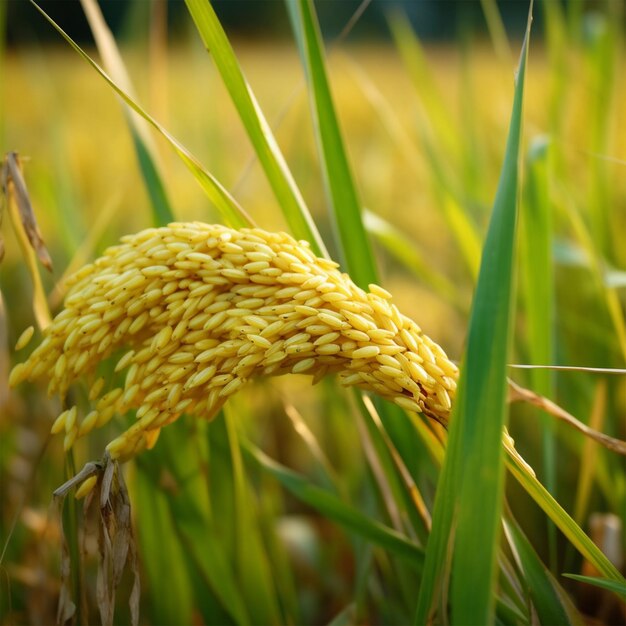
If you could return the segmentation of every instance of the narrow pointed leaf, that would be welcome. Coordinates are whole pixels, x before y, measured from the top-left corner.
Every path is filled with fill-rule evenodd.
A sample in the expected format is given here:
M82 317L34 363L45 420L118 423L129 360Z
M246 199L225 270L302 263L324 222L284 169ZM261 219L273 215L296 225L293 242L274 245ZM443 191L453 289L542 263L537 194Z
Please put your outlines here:
M327 254L325 246L309 212L273 134L243 73L228 39L209 1L205 0L184 0L207 50L211 55L237 110L276 198L294 236L308 240L317 254L322 255Z
M611 591L617 594L622 601L626 602L626 582L621 582L600 578L566 573L562 576L582 582L604 589Z
M606 578L626 585L626 580L592 540L586 534L548 492L545 488L517 457L509 456L506 461L508 469L525 490L549 517L577 550L587 560Z
M560 624L564 625L574 623L582 625L582 618L578 615L563 589L559 585L539 558L532 545L515 520L511 519L504 519L505 531L515 549L515 553L529 589L533 604L541 624Z
M138 162L151 203L153 222L156 226L163 226L175 219L168 199L160 169L156 148L148 131L147 125L144 119L125 105L125 111L132 137ZM87 18L105 67L109 74L131 97L135 97L129 76L112 34L105 21L99 6L95 0L80 0Z
M168 142L194 176L228 224L234 227L244 227L252 224L252 220L236 201L213 175L209 173L195 157L157 121L151 116L132 98L57 24L34 1L30 0L33 5L82 58L89 63L123 100L127 104L159 132Z
M369 540L387 550L414 564L417 569L421 569L423 558L423 552L418 546L396 531L370 518L364 514L347 505L335 495L314 485L306 478L276 462L250 443L246 443L244 448L261 467L272 475L288 490L299 499L320 512L327 517L339 523L348 530Z
M377 282L377 272L369 240L363 222L360 203L353 178L332 97L325 64L322 40L312 0L286 0L308 80L310 102L315 125L316 137L328 197L339 236L344 263L355 282L364 289L370 283Z
M463 460L461 464L463 475L460 481L458 523L455 534L451 592L452 618L454 622L469 624L489 624L493 619L496 560L499 543L501 507L504 484L504 461L501 440L508 413L506 403L508 387L506 372L513 327L513 308L515 289L514 264L519 187L518 178L524 86L532 9L531 3L527 29L520 60L506 151L488 233L483 252L481 268L470 321L464 385L458 401L458 423L452 422L451 437L456 429L462 438ZM482 558L476 560L477 552Z
M483 251L480 273L472 307L466 355L462 365L457 398L452 417L447 454L438 487L433 518L433 529L427 546L424 579L419 593L416 623L425 623L445 581L446 565L451 564L450 604L453 623L474 624L491 624L494 617L496 560L499 543L500 515L504 482L502 440L502 429L506 422L506 366L512 330L514 284L513 263L516 235L519 149L521 133L523 90L531 17L522 49L505 157L488 232Z

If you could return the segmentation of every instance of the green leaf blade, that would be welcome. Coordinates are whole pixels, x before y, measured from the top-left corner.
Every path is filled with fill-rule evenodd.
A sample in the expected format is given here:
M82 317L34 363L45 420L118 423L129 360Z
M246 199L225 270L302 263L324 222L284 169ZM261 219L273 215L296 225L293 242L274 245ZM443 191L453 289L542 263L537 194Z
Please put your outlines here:
M282 211L295 237L308 239L317 255L327 255L325 246L270 128L240 67L231 45L209 1L205 0L184 0L205 46L212 57L243 123L254 149Z
M313 4L310 0L287 0L287 4L307 75L312 113L314 118L316 135L326 189L341 244L341 249L346 268L357 285L365 289L369 283L378 282L374 258L361 213L361 208L334 106L327 74L320 31Z
M519 163L524 85L530 23L529 13L529 26L522 50L504 163L485 246L470 324L465 375L468 379L460 400L457 418L463 413L463 478L460 483L460 513L456 530L451 591L452 618L456 623L477 624L491 623L493 619L496 564L504 483L504 458L501 440L508 413L506 402L508 390L506 368L512 338L515 279L513 270L516 235Z
M425 579L419 594L416 623L426 623L448 564L451 572L450 604L453 623L474 624L491 624L494 618L496 567L504 478L502 430L507 418L506 400L507 390L506 366L512 335L514 281L513 264L516 237L519 149L521 134L523 92L530 22L522 50L505 155L491 220L482 255L481 268L471 314L466 355L462 365L457 398L451 421L449 444L436 498L432 532L426 552Z
M244 449L262 468L273 476L288 490L299 499L319 511L327 517L337 522L349 530L368 539L413 564L417 570L421 570L423 559L423 553L418 546L399 533L359 512L346 504L341 499L330 492L312 485L309 480L278 463L250 443L246 443Z
M193 175L204 190L209 198L220 212L227 223L238 228L249 226L253 223L248 215L215 177L203 167L201 163L175 138L157 121L151 116L115 81L33 0L29 0L37 10L55 29L80 56L98 73L132 110L144 119L164 137Z
M528 585L533 604L536 610L541 624L559 624L568 625L574 623L582 625L582 619L575 611L571 603L565 600L566 596L564 592L539 558L532 545L515 520L511 519L505 519L505 531L515 549L515 553L524 574L524 579ZM570 613L574 613L574 619L570 618Z

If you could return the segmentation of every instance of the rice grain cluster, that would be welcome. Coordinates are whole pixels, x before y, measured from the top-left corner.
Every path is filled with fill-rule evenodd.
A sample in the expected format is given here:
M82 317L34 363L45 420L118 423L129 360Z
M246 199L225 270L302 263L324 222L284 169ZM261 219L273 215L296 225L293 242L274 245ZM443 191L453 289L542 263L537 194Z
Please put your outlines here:
M175 223L163 228L153 228L123 238L121 245L107 249L102 257L78 271L69 281L65 306L44 333L44 339L27 360L13 368L10 383L14 386L25 380L49 377L48 392L64 399L71 385L84 377L93 381L88 395L94 409L80 418L76 405L66 409L51 426L54 433L65 432L65 448L69 449L76 439L107 423L114 416L136 409L136 423L106 446L111 457L123 460L154 444L161 428L185 413L212 419L227 399L253 377L296 373L312 375L315 383L327 374L337 374L342 385L361 387L391 400L406 410L420 411L446 425L455 393L458 370L441 349L392 303L390 293L372 284L369 293L359 288L331 261L316 257L306 241L297 241L287 234L196 223ZM115 371L120 373L116 385L95 374L99 363L116 353Z

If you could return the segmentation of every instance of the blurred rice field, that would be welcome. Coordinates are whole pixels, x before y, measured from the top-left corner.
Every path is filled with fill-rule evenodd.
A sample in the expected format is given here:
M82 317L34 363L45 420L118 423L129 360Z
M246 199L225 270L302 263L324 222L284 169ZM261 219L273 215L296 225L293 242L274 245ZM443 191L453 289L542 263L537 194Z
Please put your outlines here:
M244 453L232 451L232 429L272 458L323 486L333 485L342 498L368 517L395 524L377 487L377 468L352 399L329 382L312 388L308 378L295 376L256 383L237 397L228 416L209 425L188 418L128 469L142 580L141 623L331 623L405 623L413 617L415 572L403 562L375 552L367 543L291 495ZM399 260L374 236L382 281L402 312L412 318L456 360L461 360L480 249L497 186L511 110L515 59L497 56L489 41L427 46L423 50L431 79L429 94L391 42L329 45L328 67L337 109L363 205L398 231L422 261ZM550 141L550 204L554 208L556 301L554 361L564 365L624 367L626 357L604 303L602 277L611 283L623 316L626 252L621 240L626 224L626 91L621 34L598 15L588 40L551 49L539 38L532 42L525 100L523 161L528 172L539 142ZM54 263L54 274L41 273L54 312L61 304L53 288L69 266L88 262L123 235L152 225L152 213L122 108L105 82L66 45L5 50L0 85L4 116L0 124L2 149L18 151L40 227ZM49 429L61 406L36 384L7 391L6 377L0 381L0 471L2 542L0 624L52 623L59 591L60 530L51 492L66 479L62 438L49 438ZM262 229L284 230L288 228L217 71L195 35L151 54L146 41L119 44L140 102L222 182ZM305 80L295 46L289 42L234 40L232 44L332 256L338 257L318 160ZM515 405L509 427L520 451L545 481L541 432L547 422L555 436L554 477L559 502L586 530L592 513L611 513L624 521L626 475L622 458L594 448L595 466L584 467L590 450L581 435L543 419L535 409ZM596 428L626 439L626 388L623 378L580 372L554 375L554 398L583 421L596 419ZM7 252L0 268L6 338L0 365L22 360L11 348L24 329L33 323L30 279L6 216L1 229ZM581 560L560 535L550 548L545 516L511 480L508 501L541 558L558 572L585 571ZM167 190L177 220L221 221L197 183L163 140L156 138ZM232 559L237 591L228 603L193 558L195 551ZM431 510L439 467L421 444L408 468ZM513 361L532 362L524 302L528 295L522 268ZM581 610L602 624L626 615L612 605L604 614L598 600L561 578ZM96 622L94 536L85 536L84 592L92 609L81 617ZM114 423L78 447L75 467L100 456L105 443L121 429ZM188 542L203 533L170 520L210 520L211 547ZM130 580L124 579L118 600L118 623L126 622ZM532 387L532 375L517 371L510 373L519 382ZM235 596L246 606L243 612L232 608ZM477 239L454 231L473 228ZM186 489L190 497L169 508ZM422 538L412 529L407 536L421 544ZM178 466L166 466L180 449ZM240 543L241 533L250 533L250 543ZM602 416L592 408L604 399Z
M150 222L149 208L124 116L109 88L90 68L63 46L50 49L9 52L6 61L5 100L7 117L3 144L26 157L30 189L49 246L62 256L65 245L77 246L91 229L95 215L110 215L99 249L122 234L142 228ZM429 159L422 148L416 123L419 100L396 49L389 45L375 43L344 47L330 54L334 95L365 206L408 234L429 264L451 280L468 278L437 206ZM122 50L141 102L231 190L259 225L269 230L286 227L222 83L201 46L179 44L167 51L166 65L151 73L146 50ZM453 125L451 134L463 129L462 149L473 148L477 182L470 201L475 204L477 228L483 229L497 181L497 166L502 157L513 83L510 66L496 59L490 46L484 43L472 49L466 77L462 52L452 46L436 45L427 49L429 66ZM234 46L267 119L275 123L277 138L322 232L328 232L324 193L316 158L303 75L295 49L287 43L237 41ZM569 174L577 184L569 190L582 203L592 184L591 175L597 166L606 172L617 206L610 216L622 221L619 201L626 195L619 158L626 153L626 139L618 124L626 112L624 85L618 80L606 106L606 154L592 153L588 108L595 87L584 73L569 87L567 107L558 112L562 135L558 140ZM426 291L414 297L415 281L390 268L386 283L399 300L402 310L416 319L453 354L460 355L464 324ZM540 43L531 56L525 123L529 142L550 132L550 98L554 80ZM217 220L197 184L164 144L161 153L176 217L180 220ZM461 178L464 164L455 164L450 154L446 176ZM570 63L575 68L585 64L573 53ZM464 306L469 307L470 289L462 294ZM467 94L462 80L472 80L472 91Z

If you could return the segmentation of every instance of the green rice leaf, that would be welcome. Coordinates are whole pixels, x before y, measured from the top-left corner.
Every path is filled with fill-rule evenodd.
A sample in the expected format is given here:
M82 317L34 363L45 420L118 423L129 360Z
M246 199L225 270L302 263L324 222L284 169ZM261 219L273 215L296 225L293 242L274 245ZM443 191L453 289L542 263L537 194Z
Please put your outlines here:
M449 99L444 97L432 71L429 65L429 59L409 20L404 12L400 10L393 10L387 16L387 21L394 42L411 79L422 108L422 116L429 121L438 140L443 144L442 151L448 154L457 154L461 145L454 121L449 109Z
M188 150L151 116L121 87L58 25L33 0L29 0L33 5L82 58L89 63L133 111L137 113L159 132L168 142L194 176L228 224L234 227L244 227L252 224L252 220L236 201L213 175L208 172L196 158Z
M149 533L153 532L152 526L162 529L151 546L142 546L142 554L152 554L159 542L178 544L186 556L185 567L188 572L194 572L192 606L206 604L209 597L213 599L210 613L223 621L226 616L238 624L245 625L251 622L244 596L238 584L227 546L217 531L210 498L211 493L206 472L200 471L209 461L203 449L202 431L189 421L177 424L172 428L164 429L154 450L138 459L138 475L143 479L137 486L137 497L142 503L157 493L164 503L165 508L154 511L147 505L147 515L143 516L143 509L138 505L138 524ZM156 596L168 595L167 586L169 579L163 573L171 570L166 565L154 574L163 580L157 584L161 591L154 592ZM157 613L157 620L166 623L191 623L181 618L165 619ZM159 514L159 522L150 515L151 511ZM168 603L165 598L158 598L156 603ZM163 515L169 519L168 523L163 522ZM176 610L175 594L172 609Z
M549 199L550 155L550 146L545 138L540 137L533 142L527 156L527 167L528 175L522 211L520 248L527 335L526 345L529 363L548 364L555 362L555 356L553 331L555 319L554 295L555 291L552 255L552 212ZM541 421L543 456L542 474L548 490L555 495L556 488L556 469L554 420L542 415ZM530 374L533 390L545 397L554 397L554 373L546 369L533 369ZM549 523L548 534L551 569L556 570L556 536L554 526Z
M211 55L237 110L283 213L295 237L308 240L318 255L327 255L326 248L269 126L243 73L228 39L209 1L205 0L184 0L205 46Z
M163 226L175 219L166 193L162 175L160 171L156 149L149 134L146 122L125 105L125 111L140 168L152 206L153 222L156 226ZM106 69L112 78L130 94L134 96L129 76L112 34L105 22L99 6L95 0L80 0Z
M424 576L418 599L416 623L420 624L428 621L434 603L445 580L448 566L451 572L450 604L453 623L474 624L491 624L494 616L496 560L499 543L501 506L504 484L502 430L507 418L507 390L506 367L512 332L514 286L513 258L516 238L519 149L521 134L523 92L531 14L521 54L505 157L488 232L483 251L480 273L472 307L466 354L462 364L457 398L451 419L449 443L435 502L432 532L427 546Z
M397 555L411 563L417 570L421 569L423 561L423 552L417 545L398 532L372 519L349 506L333 494L314 485L306 478L276 462L255 446L247 442L242 444L245 450L262 468L273 476L289 491L297 498L320 512L325 516L344 526L348 530L369 540L379 546Z
M556 525L583 557L587 560L606 578L626 585L626 580L591 539L583 531L520 460L519 458L509 455L506 461L507 468L525 490Z
M514 554L523 573L523 579L528 586L533 604L541 624L578 624L582 626L583 621L564 591L539 558L532 545L516 521L512 517L504 520L505 533L514 549Z
M357 285L366 289L368 284L377 282L377 272L370 244L363 222L360 203L348 160L332 98L325 64L322 40L312 0L287 0L287 6L306 72L318 146L327 194L340 240L343 259L347 270Z
M149 196L151 202L153 222L155 226L164 226L171 222L176 221L166 192L164 181L161 175L155 159L152 154L150 149L137 130L131 126L131 133L140 168Z
M149 587L151 589L149 611L153 621L159 621L163 623L191 623L194 604L192 588L189 577L188 565L185 561L183 547L176 539L175 528L172 521L166 495L155 487L148 470L140 465L134 477L133 486L133 504L141 513L135 520L141 553L151 557L143 560L144 569Z
M241 587L249 610L257 623L279 623L284 621L281 616L270 564L262 541L254 509L254 498L250 488L241 454L240 439L235 426L236 416L229 403L224 409L224 417L233 471L235 510L237 568Z
M505 63L509 63L512 58L512 53L498 6L496 0L481 0L481 6L486 20L489 33L491 39L495 50L499 58Z
M589 584L616 593L621 600L626 602L626 582L622 582L600 578L566 573L562 576L575 580Z
M478 274L481 246L479 234L468 210L467 193L456 172L459 168L456 164L460 150L462 129L455 131L455 125L449 115L445 113L446 107L442 97L437 96L438 92L423 50L406 17L396 12L389 17L389 24L395 44L415 86L420 105L416 117L417 129L422 151L430 169L433 188L444 218L455 240L469 271L475 280Z

